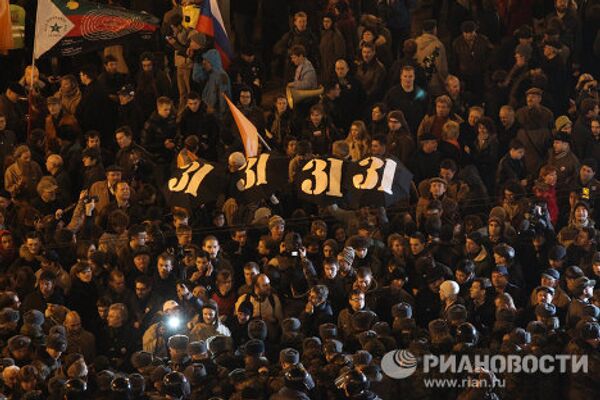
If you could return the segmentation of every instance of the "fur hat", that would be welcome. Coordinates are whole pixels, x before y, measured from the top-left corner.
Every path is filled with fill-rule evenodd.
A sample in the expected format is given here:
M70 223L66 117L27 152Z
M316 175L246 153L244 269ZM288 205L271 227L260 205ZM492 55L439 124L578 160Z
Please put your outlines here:
M178 334L169 337L168 342L167 344L169 348L176 350L182 351L186 351L189 343L189 337L185 335Z
M44 324L45 320L44 314L42 313L38 310L33 309L28 311L23 315L23 322L27 324L37 325L41 325L40 326Z
M301 326L301 322L299 319L292 317L288 318L287 318L282 321L282 331L285 332L297 332L300 330Z
M244 351L245 355L258 356L264 353L265 351L265 346L263 341L258 339L252 339L245 343L245 349Z
M46 342L46 347L57 351L63 352L66 350L67 346L67 341L65 337L61 335L57 334L52 334L47 337Z
M355 331L360 332L365 331L370 329L372 324L376 320L377 316L374 312L366 310L361 310L353 314L352 319L352 327Z
M19 311L9 307L6 307L0 311L0 324L2 324L15 323L19 321Z
M252 319L248 324L248 335L250 339L256 339L265 340L268 333L267 326L264 320L260 319Z
M187 351L190 356L195 355L203 354L207 353L208 349L205 341L199 340L201 341L194 341L189 343L188 346Z
M338 333L336 325L332 323L324 323L319 326L319 336L320 336L322 340L333 339L337 338Z
M284 362L292 364L298 364L300 361L300 356L299 352L295 349L291 348L285 348L280 351L279 358L279 362Z

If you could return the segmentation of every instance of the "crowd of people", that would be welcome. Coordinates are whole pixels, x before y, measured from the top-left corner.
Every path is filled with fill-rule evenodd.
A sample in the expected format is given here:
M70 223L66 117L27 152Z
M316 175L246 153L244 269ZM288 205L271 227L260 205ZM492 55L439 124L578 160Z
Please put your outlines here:
M433 19L414 18L430 10L409 0L232 1L229 19L237 57L225 65L212 39L189 26L189 16L199 3L173 1L171 10L158 2L110 1L163 18L160 31L151 42L128 41L70 59L47 56L10 78L0 97L0 180L0 399L354 399L590 399L600 395L600 233L594 225L600 217L600 109L597 77L600 72L600 2L571 0L509 2L436 0L430 5ZM223 95L228 95L264 138L259 149L289 159L289 184L257 201L242 201L227 190L211 203L174 204L169 197L168 179L192 163L222 165L232 176L246 167L243 143ZM317 205L301 200L294 189L295 176L314 157L359 161L370 155L402 162L414 174L409 197L389 207L350 208L348 204ZM385 353L399 349L408 350L420 364L426 354L486 355L587 355L587 371L569 374L495 373L489 370L469 371L477 383L463 387L428 387L424 372L393 380L380 365ZM27 58L27 48L0 56L12 69ZM285 88L296 98L292 108Z

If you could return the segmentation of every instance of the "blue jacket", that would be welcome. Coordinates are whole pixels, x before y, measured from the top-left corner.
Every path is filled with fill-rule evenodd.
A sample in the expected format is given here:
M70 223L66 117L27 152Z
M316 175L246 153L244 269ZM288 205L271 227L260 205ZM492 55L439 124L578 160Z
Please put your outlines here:
M207 81L202 93L202 100L209 106L215 109L216 115L222 115L226 109L226 104L225 100L221 94L224 93L231 98L231 86L229 77L223 68L220 56L216 49L210 49L202 55L202 59L208 61L212 67L211 71L206 72L203 68L199 68L195 64L192 78L195 81Z

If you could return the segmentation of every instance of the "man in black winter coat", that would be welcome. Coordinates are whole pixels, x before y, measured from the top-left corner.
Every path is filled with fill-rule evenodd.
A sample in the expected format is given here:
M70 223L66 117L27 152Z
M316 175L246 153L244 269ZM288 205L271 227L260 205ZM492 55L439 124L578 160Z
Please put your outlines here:
M173 104L171 99L167 97L158 97L156 104L156 109L145 123L141 138L141 144L152 156L158 167L157 171L160 182L166 172L167 166L173 158L176 151L178 138L176 121L173 110Z
M139 140L144 125L145 119L142 109L137 101L135 101L135 93L133 85L125 85L117 91L118 98L117 115L117 126L130 126L136 140Z
M76 117L84 133L90 130L97 130L101 133L102 139L105 144L113 143L111 135L114 128L113 123L114 119L114 106L111 102L105 89L97 80L97 72L93 66L85 67L80 70L80 79L85 88L82 95L82 98L76 110Z
M418 183L424 179L431 178L438 175L442 156L437 148L438 144L437 139L432 134L426 133L419 138L420 146L419 150L414 155L410 161L408 167L414 175L414 181Z
M219 128L216 119L210 114L208 114L206 104L202 102L201 97L197 92L189 92L187 100L187 104L179 118L179 134L183 139L191 135L195 135L200 139L198 155L202 158L212 161L217 161L217 145L219 132Z
M390 110L401 110L405 115L408 124L412 133L416 133L421 121L426 114L429 102L429 98L427 92L415 84L415 70L413 66L409 65L404 65L401 71L400 78L400 84L393 87L386 93L384 101Z
M527 177L528 179L527 170L523 158L525 155L525 148L522 142L518 139L514 139L510 142L508 154L501 158L498 165L496 181L496 187L500 188L503 185L510 180L518 181L524 187L527 183Z
M107 321L103 334L97 337L103 341L103 346L98 346L104 350L102 354L106 354L109 358L112 365L121 370L125 370L129 369L131 355L136 350L140 348L139 335L133 327L127 322L128 318L128 308L122 303L114 303L109 307Z
M358 80L350 73L350 69L345 59L338 59L335 64L335 71L336 77L334 82L339 84L340 88L340 95L335 101L341 116L340 126L338 127L345 131L349 128L351 123L357 116L361 115L361 109L366 99L366 94Z
M317 336L319 333L319 327L321 324L334 322L333 313L331 306L327 300L329 293L327 286L323 285L316 285L311 288L308 295L308 301L303 312L300 314L300 318L304 332L307 337L312 336Z
M64 297L61 290L56 285L56 276L54 273L47 271L42 271L39 277L38 289L30 294L25 298L20 311L24 313L29 310L35 309L42 312L45 312L48 303L64 305Z
M317 70L319 64L318 55L318 51L319 47L317 38L313 33L308 26L308 17L305 12L301 11L294 14L293 21L293 25L289 32L285 33L273 48L273 52L280 60L283 59L285 64L284 73L284 80L289 81L293 73L294 68L288 55L290 49L296 45L301 45L305 48L307 52L306 56Z

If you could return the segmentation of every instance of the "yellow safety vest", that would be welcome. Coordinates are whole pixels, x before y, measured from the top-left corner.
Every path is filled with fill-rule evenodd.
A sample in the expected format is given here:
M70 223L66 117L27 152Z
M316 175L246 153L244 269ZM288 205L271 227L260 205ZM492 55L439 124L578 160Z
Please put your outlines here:
M200 14L200 7L197 5L188 5L182 7L183 20L182 25L187 28L195 29L197 25Z

